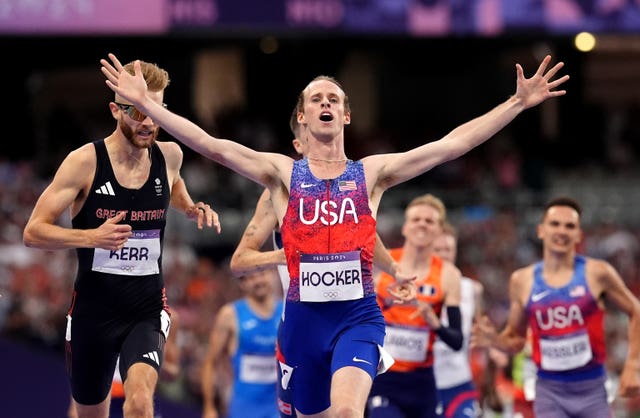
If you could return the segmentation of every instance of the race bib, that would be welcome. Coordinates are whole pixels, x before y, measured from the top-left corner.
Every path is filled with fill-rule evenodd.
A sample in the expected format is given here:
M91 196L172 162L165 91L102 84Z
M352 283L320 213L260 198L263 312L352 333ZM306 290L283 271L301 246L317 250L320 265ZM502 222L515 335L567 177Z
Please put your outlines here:
M275 383L277 379L276 361L275 356L261 355L242 355L240 359L239 378L242 382L251 383Z
M386 333L384 341L384 347L392 356L396 360L414 362L422 362L426 360L427 352L427 346L430 334L427 329L413 329L397 327L389 324L386 327Z
M591 360L593 356L589 339L588 334L585 333L577 335L556 339L540 339L541 366L543 370L554 371L564 371L578 368L585 365Z
M94 251L92 270L98 272L121 275L137 276L159 274L159 265L158 261L161 255L160 234L160 230L146 230L144 231L134 231L122 249L115 251L106 250L97 248Z
M324 254L300 254L300 301L311 302L323 302L353 300L362 298L364 294L362 282L362 276L360 256L360 250L342 253Z

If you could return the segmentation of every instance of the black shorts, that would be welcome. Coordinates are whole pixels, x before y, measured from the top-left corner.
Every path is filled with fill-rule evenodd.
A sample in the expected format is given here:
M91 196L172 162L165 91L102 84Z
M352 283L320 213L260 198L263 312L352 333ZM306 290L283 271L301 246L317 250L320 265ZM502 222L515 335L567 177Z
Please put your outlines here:
M157 316L129 321L107 320L99 320L89 315L68 315L66 335L66 366L70 378L72 395L75 401L84 405L95 405L105 400L110 391L117 359L120 355L120 372L123 382L126 381L127 371L134 363L142 362L150 365L159 371L162 365L163 351L170 326L170 316L162 309Z

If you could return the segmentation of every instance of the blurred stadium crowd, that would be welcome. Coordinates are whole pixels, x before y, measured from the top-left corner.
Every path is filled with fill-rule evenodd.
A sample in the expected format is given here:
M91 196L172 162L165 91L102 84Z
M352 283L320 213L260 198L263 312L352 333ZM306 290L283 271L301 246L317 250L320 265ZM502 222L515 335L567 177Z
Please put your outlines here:
M388 246L392 247L400 241L398 225L402 222L404 202L419 193L430 192L442 197L449 206L449 217L459 230L459 265L465 275L480 280L485 286L487 313L498 323L505 321L508 308L507 280L511 271L538 258L539 248L535 235L539 206L552 194L570 194L581 200L585 208L585 237L580 250L589 255L610 260L636 295L640 295L640 218L634 213L640 193L628 186L638 179L628 174L622 180L583 170L559 174L544 192L535 192L504 182L510 175L496 171L471 187L428 188L413 185L390 194L380 212L379 231ZM45 350L51 350L63 355L64 324L75 273L75 251L45 251L26 248L22 243L22 229L38 196L49 179L37 177L33 163L1 161L0 169L0 335L5 338L22 341ZM204 239L175 212L170 217L163 261L168 300L172 309L180 313L179 343L182 349L182 374L177 381L161 383L160 393L180 402L198 405L200 398L199 372L213 320L219 307L241 294L227 266L233 246L214 244L221 238L213 235ZM186 162L184 173L196 197L211 200L221 216L224 234L230 235L229 241L234 241L251 214L253 201L259 194L255 187L225 187L224 199L218 200L206 186L217 183L209 165L196 158ZM626 354L625 316L613 314L606 317L609 357L608 368L614 380ZM460 169L451 163L431 174L436 178ZM231 203L243 202L240 210L216 205L216 201ZM460 161L459 165L480 164L473 155ZM636 406L620 405L622 411Z

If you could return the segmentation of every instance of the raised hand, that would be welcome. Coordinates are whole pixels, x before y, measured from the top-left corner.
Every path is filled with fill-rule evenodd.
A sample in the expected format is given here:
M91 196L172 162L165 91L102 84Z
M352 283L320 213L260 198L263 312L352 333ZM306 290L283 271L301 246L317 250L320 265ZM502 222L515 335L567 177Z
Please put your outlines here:
M142 74L139 60L134 62L134 76L126 71L121 63L114 54L110 53L108 55L111 62L105 59L100 60L102 73L107 77L106 83L108 87L116 93L129 101L135 105L141 104L146 96L147 89L147 85Z
M566 90L554 90L569 79L569 75L565 75L552 81L553 78L564 65L561 61L547 71L547 68L551 60L551 56L547 55L543 60L534 75L530 78L525 78L523 69L520 64L516 64L517 78L517 88L515 96L522 101L525 109L535 106L552 97L562 96L566 94Z

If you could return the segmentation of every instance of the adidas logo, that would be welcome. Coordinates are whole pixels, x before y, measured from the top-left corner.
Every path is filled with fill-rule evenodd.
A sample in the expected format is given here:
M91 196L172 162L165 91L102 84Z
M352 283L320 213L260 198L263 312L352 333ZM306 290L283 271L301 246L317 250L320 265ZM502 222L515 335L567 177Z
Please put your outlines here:
M147 358L155 362L155 363L159 365L159 359L157 351L152 351L154 352L150 352L143 355L144 358Z
M115 193L110 182L108 181L103 185L99 188L95 190L95 193L100 194L106 195L115 196Z

